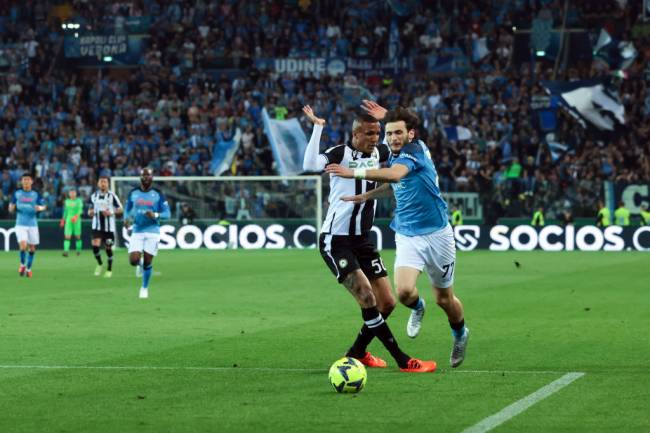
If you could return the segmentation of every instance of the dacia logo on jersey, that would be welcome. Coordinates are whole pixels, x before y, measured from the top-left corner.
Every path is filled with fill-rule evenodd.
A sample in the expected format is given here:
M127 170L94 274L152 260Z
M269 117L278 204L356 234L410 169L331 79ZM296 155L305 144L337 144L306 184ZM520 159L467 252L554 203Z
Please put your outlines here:
M367 161L350 161L349 164L349 168L372 168L376 166L374 160L369 160Z

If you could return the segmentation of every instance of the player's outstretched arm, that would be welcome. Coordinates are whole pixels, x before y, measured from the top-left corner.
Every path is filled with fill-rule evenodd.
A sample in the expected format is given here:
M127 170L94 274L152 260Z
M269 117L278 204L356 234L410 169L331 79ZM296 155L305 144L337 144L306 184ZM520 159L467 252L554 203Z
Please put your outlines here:
M372 169L353 169L342 166L338 164L329 164L325 169L326 172L344 178L352 178L394 183L399 182L402 178L408 174L409 170L407 166L398 163L388 168Z
M323 126L325 126L326 122L325 119L320 118L315 115L312 108L308 105L305 105L302 109L303 113L307 116L314 125Z
M347 196L341 197L341 201L352 202L358 204L363 203L363 202L381 197L392 195L392 190L389 184L387 183L381 185L377 188L367 192L358 195L352 196Z
M327 163L327 158L319 156L320 140L324 125L327 124L325 120L316 116L315 115L312 108L308 105L303 107L303 111L314 125L313 131L304 154L303 165L303 171L322 171Z
M360 107L370 115L379 121L383 120L388 110L377 103L373 101L369 100L363 100Z

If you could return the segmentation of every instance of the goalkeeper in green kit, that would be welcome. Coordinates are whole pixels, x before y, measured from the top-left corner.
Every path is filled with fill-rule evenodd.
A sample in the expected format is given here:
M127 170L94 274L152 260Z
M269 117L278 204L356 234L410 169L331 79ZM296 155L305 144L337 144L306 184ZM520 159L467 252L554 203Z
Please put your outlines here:
M81 215L83 211L83 203L81 199L77 197L77 192L72 188L68 193L69 198L65 200L63 217L60 222L60 226L64 229L64 249L63 256L68 257L70 249L72 235L76 237L76 241L75 247L77 256L79 256L82 248L81 231Z

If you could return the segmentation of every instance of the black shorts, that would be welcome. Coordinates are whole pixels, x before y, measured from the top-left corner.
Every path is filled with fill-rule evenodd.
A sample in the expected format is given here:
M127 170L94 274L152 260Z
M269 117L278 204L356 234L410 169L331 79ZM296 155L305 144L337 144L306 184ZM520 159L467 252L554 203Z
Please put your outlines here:
M108 232L96 230L92 230L92 239L101 239L107 246L111 246L115 244L115 236L114 232Z
M323 259L337 279L339 283L343 282L349 273L359 269L371 280L387 276L387 272L382 260L377 250L375 245L371 240L369 234L351 236L343 235L333 235L321 234L319 241L320 252Z

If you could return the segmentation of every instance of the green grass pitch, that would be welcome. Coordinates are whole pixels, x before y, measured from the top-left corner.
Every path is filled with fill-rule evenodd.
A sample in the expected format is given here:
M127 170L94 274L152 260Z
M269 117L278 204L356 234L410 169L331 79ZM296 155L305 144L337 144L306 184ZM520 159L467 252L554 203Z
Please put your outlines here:
M358 395L337 395L327 381L328 366L348 349L361 323L360 312L350 295L335 282L316 251L161 251L155 262L149 300L137 299L139 284L123 250L117 253L113 279L94 278L94 260L88 250L80 257L62 258L58 252L37 252L32 280L17 277L18 253L0 253L0 432L366 432L460 432L572 371L587 374L494 429L499 432L650 432L650 285L649 280L650 256L642 253L513 253L475 252L458 254L456 289L465 306L471 336L466 362L456 371L448 367L451 338L446 318L434 303L424 275L418 284L429 305L420 336L413 341L404 334L408 311L399 305L389 322L401 346L411 355L438 360L439 372L427 375L403 375L376 341L370 349L393 364L386 370L369 370L367 387ZM391 269L395 252L383 253L386 265Z

